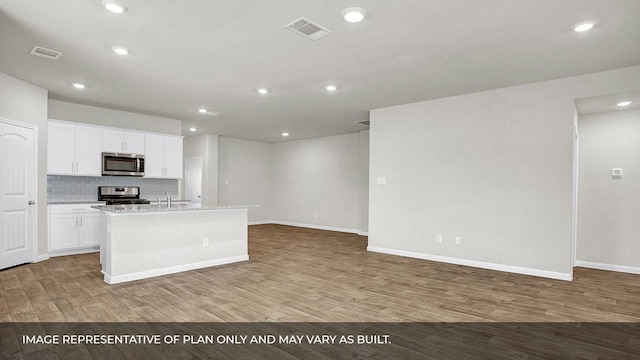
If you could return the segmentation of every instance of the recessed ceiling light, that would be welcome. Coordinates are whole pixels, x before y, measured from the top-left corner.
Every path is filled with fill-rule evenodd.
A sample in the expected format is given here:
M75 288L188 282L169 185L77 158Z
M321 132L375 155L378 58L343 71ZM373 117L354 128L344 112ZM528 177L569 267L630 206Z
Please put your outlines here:
M202 114L203 114L207 113L207 109L201 108L197 110L199 111L198 112Z
M633 103L630 101L624 101L617 103L617 106L620 107L624 107L628 106Z
M112 46L111 48L113 52L114 52L119 55L126 55L130 54L130 51L126 48L119 46Z
M341 14L345 21L352 23L356 23L361 21L365 19L367 15L367 11L362 8L356 7L345 8L341 13Z
M288 137L289 135L289 133L287 132L283 132L281 135L284 137Z
M72 83L72 86L77 89L84 89L87 87L84 84L80 83Z
M269 93L269 90L265 88L259 88L258 87L257 92L261 94L265 94Z
M595 23L593 22L581 22L583 23L576 24L573 29L574 29L575 32L585 32L590 30L594 27Z
M338 88L337 87L336 85L329 85L325 86L325 88L327 91L334 91Z
M103 6L113 13L121 14L127 11L127 8L123 5L117 2L115 2L110 0L106 0L104 1L103 2Z
M197 130L197 128L193 127L192 127L188 129L192 132L198 131Z

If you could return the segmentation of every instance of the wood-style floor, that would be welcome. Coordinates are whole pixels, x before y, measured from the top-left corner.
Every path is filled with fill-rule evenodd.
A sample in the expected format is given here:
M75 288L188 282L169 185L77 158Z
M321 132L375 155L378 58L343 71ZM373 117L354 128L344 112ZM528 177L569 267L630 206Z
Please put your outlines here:
M103 283L96 253L54 258L40 263L24 265L0 271L0 322L83 322L87 321L108 322L192 321L199 322L264 321L342 321L382 321L457 322L461 321L544 322L586 321L605 322L640 322L640 276L580 268L575 269L573 283L367 252L367 238L351 234L274 225L257 225L249 228L249 249L250 261L115 285Z

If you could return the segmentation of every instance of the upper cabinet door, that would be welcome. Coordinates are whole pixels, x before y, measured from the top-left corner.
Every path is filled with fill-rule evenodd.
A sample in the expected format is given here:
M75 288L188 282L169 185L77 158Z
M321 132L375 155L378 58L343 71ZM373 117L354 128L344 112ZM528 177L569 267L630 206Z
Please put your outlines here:
M183 139L180 137L165 137L164 161L165 165L165 178L179 179L183 178Z
M123 132L118 130L113 130L103 129L102 132L103 152L114 152L119 153L124 152L124 145Z
M48 122L47 174L66 175L73 174L75 167L74 150L75 136L75 127L72 125L50 122Z
M150 178L181 179L183 175L182 165L183 161L183 140L181 137L156 135L145 135L145 177Z
M164 175L164 136L154 135L145 135L145 177L150 178L162 178Z
M145 148L144 141L145 137L143 133L105 129L102 132L103 148L103 152L129 153L136 154L145 154Z
M102 149L101 142L101 132L100 128L81 126L75 126L75 157L76 165L75 171L76 175L97 176L101 176L101 153Z
M68 175L101 176L101 142L100 129L93 127L63 123L53 122L48 122L48 134L47 173L54 175Z
M125 148L124 152L128 153L137 154L145 154L145 135L141 133L135 132L124 132L123 137L124 144Z

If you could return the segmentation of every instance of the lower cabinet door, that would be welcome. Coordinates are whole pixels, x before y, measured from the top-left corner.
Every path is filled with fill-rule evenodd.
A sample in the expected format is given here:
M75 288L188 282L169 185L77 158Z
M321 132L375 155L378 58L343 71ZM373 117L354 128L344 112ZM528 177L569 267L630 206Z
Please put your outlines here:
M59 215L50 215L50 233L49 244L50 250L62 250L74 248L78 247L78 230L79 220L77 215L73 214L63 214Z
M99 213L94 214L83 214L80 219L79 236L79 241L78 246L83 247L100 246L100 233L101 217Z

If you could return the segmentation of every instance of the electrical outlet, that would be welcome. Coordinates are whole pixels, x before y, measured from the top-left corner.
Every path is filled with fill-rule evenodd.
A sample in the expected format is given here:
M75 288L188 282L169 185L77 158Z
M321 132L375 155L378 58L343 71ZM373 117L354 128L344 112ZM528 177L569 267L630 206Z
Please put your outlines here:
M455 240L455 244L457 244L457 245L461 244L461 237L456 237Z
M436 237L436 242L438 243L442 243L442 235L438 234Z
M203 238L203 247L208 247L209 245L209 238L205 238L207 237Z

